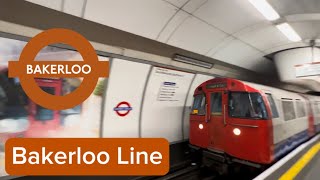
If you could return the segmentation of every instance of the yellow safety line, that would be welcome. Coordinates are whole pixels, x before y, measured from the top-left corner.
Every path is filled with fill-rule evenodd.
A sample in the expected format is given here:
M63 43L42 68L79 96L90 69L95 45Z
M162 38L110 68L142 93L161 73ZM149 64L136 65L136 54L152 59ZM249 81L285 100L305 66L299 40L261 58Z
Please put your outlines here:
M312 147L312 148L308 150L308 152L301 157L294 165L279 178L279 180L290 180L295 178L299 173L312 159L317 153L320 149L320 142L316 144Z

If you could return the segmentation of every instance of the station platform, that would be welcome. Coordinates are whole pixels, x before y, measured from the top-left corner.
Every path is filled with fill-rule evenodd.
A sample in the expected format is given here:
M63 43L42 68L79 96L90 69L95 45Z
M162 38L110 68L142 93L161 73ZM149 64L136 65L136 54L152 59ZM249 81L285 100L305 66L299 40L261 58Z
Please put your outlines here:
M320 135L315 136L315 137L303 144L287 155L254 179L255 180L271 180L275 179L284 180L292 179L303 180L319 180L320 160Z
M318 150L318 152L315 156L311 161L297 177L296 179L312 180L316 180L320 178L319 176L320 174L319 172L320 168L320 153Z

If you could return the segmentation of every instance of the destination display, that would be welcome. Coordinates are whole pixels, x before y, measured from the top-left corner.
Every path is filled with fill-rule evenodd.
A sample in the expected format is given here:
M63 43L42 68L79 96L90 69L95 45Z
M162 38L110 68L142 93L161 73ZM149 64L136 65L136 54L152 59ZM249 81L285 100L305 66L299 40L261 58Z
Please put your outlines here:
M218 83L216 84L209 84L205 87L208 89L220 88L224 88L228 86L227 85L226 83Z

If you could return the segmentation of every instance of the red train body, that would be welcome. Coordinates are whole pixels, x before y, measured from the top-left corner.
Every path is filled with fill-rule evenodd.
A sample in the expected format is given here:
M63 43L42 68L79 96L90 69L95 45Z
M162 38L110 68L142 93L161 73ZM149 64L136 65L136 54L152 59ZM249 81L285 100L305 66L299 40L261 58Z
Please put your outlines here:
M194 93L194 100L190 117L190 135L189 135L191 147L202 150L213 159L225 163L230 163L237 162L258 167L273 163L298 145L312 136L319 131L320 117L315 121L316 115L313 113L314 105L318 101L318 97L302 95L278 89L227 78L217 78L207 81L198 86ZM289 117L291 104L293 104L293 113L295 113L295 118ZM298 114L301 110L302 106L305 111L304 114ZM312 98L317 100L311 100Z

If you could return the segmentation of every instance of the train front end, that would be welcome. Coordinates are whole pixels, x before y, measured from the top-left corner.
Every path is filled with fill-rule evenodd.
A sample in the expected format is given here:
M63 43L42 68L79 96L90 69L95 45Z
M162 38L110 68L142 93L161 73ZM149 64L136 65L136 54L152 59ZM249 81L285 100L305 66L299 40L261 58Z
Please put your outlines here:
M190 134L189 139L191 147L203 150L203 155L212 155L215 160L232 163L233 162L243 163L247 165L258 166L261 164L268 164L273 161L272 152L272 124L269 107L265 96L259 91L246 85L242 82L237 80L225 78L216 78L205 82L199 86L195 90L193 103L190 116Z

